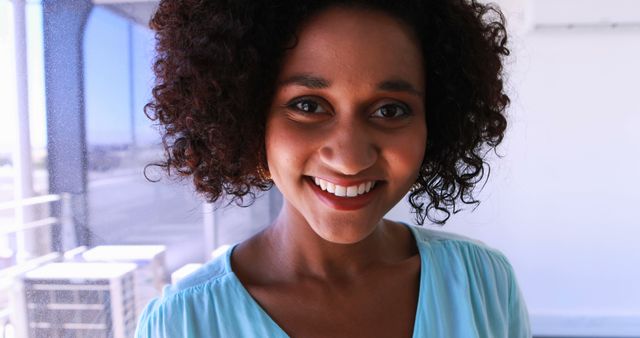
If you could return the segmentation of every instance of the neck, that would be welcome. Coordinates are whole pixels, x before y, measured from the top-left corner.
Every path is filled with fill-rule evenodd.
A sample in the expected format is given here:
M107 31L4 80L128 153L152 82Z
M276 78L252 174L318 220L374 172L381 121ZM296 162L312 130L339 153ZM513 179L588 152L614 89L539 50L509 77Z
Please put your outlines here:
M379 220L370 234L359 242L348 244L333 243L324 239L317 234L303 217L298 215L285 205L276 220L263 234L263 243L269 246L267 252L272 252L273 267L279 271L272 271L280 276L288 276L292 278L302 278L309 277L323 280L344 279L356 278L372 267L383 264L388 264L405 259L411 255L411 246L407 245L407 239L411 240L411 236L406 229L400 229L397 225L383 219Z

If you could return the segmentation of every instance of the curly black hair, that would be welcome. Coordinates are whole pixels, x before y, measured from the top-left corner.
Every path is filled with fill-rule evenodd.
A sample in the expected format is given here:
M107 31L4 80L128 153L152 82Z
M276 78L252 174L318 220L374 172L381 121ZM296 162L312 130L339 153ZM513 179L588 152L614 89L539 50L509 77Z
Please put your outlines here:
M164 161L154 164L179 177L192 177L196 190L213 203L226 196L240 206L250 205L255 200L257 192L269 190L274 183L260 174L260 168L266 168L265 139L266 114L274 94L276 80L285 51L293 47L299 26L312 15L330 6L352 6L383 11L404 21L415 31L423 50L427 93L425 99L426 122L429 127L425 154L418 178L408 195L418 223L423 225L425 218L442 225L459 209L455 202L478 205L472 193L489 167L484 155L502 142L507 123L504 112L510 101L503 88L503 59L509 54L504 16L498 7L473 0L362 0L358 1L284 0L162 0L149 25L156 33L155 85L152 99L145 107L145 114L161 126L165 156ZM250 197L249 204L243 203L243 197Z

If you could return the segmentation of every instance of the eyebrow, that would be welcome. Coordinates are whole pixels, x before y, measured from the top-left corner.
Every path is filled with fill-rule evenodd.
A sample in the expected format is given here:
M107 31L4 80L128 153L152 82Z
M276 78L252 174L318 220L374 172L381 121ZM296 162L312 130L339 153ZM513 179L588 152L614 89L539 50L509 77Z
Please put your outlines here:
M296 74L279 82L278 85L281 86L297 85L313 89L324 89L331 86L331 81L328 80L321 77L309 74ZM418 90L409 82L401 79L391 79L380 82L376 85L379 90L394 92L404 92L421 97L423 97L424 93Z
M386 91L399 92L405 92L421 97L425 96L421 91L417 90L412 84L404 80L400 79L393 79L391 80L382 81L378 85L378 89Z
M331 84L331 82L323 78L316 76L308 74L296 74L278 83L279 86L298 85L313 89L321 89L328 88Z

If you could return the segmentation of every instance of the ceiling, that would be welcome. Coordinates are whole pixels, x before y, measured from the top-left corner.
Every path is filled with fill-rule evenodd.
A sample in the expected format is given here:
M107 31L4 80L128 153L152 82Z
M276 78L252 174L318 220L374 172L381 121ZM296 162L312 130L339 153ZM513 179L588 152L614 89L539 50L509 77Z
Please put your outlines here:
M148 22L156 7L159 0L93 0L94 5L102 5L116 13L132 20L144 26L148 26ZM494 0L490 2L495 2L505 9L508 12L515 12L514 14L522 15L522 9L531 0ZM519 22L522 19L518 19Z
M157 6L158 0L93 0L93 4L103 6L114 12L127 18L143 26L147 27L149 21Z
M605 6L600 0L480 0L484 2L493 2L501 6L508 18L511 27L525 32L539 27L604 26L629 26L640 27L640 0L608 0ZM146 27L158 3L158 0L93 0L94 4L104 6L116 13L132 20Z

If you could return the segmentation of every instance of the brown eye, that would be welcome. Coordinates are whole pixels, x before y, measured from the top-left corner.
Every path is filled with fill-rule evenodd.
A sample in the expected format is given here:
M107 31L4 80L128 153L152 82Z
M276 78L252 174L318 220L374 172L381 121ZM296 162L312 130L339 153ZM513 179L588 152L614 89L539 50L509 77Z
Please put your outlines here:
M326 113L327 111L323 108L321 104L311 99L307 98L303 98L301 99L295 100L287 105L288 108L307 114L313 114Z
M377 109L372 116L377 117L388 118L386 119L395 118L399 118L407 116L411 114L410 110L407 106L399 104L387 104Z

